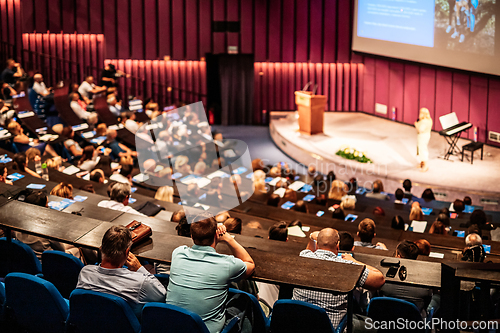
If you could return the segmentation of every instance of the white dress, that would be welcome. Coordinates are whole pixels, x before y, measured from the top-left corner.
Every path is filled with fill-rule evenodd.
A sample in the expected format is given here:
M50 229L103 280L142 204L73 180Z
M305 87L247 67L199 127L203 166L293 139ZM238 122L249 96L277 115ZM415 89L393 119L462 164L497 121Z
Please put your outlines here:
M417 155L420 162L428 162L428 144L430 140L431 134L432 124L432 120L427 118L418 121L415 125L417 132Z

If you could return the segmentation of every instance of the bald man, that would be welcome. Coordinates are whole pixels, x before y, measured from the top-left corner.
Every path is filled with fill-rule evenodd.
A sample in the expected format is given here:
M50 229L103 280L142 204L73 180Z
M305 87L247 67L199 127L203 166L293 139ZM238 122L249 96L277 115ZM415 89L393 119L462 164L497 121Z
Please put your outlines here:
M364 265L365 268L360 279L357 284L358 287L362 287L369 290L377 290L385 284L385 279L382 273L378 269L362 263L356 260L350 254L342 254L342 258L338 258L339 244L339 235L337 230L330 228L326 228L318 232L311 233L309 242L306 249L301 252L300 256L304 257L338 262L342 263ZM334 327L337 327L347 311L347 294L336 294L300 289L294 289L293 294L293 299L311 303L325 309ZM364 320L363 316L353 315L353 327L354 331L360 332L365 330L364 324Z
M32 88L35 92L43 97L50 95L50 92L51 88L47 88L43 80L44 80L42 74L38 74L35 74L33 78L34 79L34 83Z
M137 156L137 152L130 149L126 146L116 141L117 133L117 131L113 129L108 129L107 132L107 138L105 144L106 147L111 149L112 151L110 155L114 159L116 160L122 157L127 156L132 156L136 157Z

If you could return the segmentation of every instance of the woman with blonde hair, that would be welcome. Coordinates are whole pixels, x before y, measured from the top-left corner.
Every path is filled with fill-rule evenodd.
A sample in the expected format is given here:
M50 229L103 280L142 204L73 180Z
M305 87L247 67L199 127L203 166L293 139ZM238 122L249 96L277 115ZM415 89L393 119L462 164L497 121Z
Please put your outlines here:
M161 186L163 187L159 187L155 195L155 199L167 202L173 203L173 193L174 195L173 187L169 186Z
M343 182L339 180L334 180L331 185L330 190L328 196L329 199L340 200L341 200L341 198L347 194L348 190L348 189L347 185Z
M433 123L430 114L429 110L426 108L421 108L419 114L419 119L414 124L417 131L417 156L420 162L418 168L420 168L422 172L428 171L428 144L430 140Z
M266 193L267 191L265 182L263 179L259 179L253 182L253 192L256 193Z
M62 182L57 185L51 190L50 195L53 195L69 199L73 199L73 187L71 184L67 184L67 183Z
M409 217L410 223L412 222L410 221L423 221L425 220L424 217L422 210L418 202L415 202L412 206Z

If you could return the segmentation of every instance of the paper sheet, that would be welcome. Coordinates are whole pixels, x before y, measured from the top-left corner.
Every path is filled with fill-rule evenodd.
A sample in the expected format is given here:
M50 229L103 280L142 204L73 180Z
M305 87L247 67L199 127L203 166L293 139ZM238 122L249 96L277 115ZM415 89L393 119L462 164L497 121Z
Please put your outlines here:
M429 253L429 257L434 258L442 259L444 258L444 254L443 253L431 252Z
M282 199L284 195L286 191L286 189L285 188L280 188L276 190L272 193L279 195Z
M427 221L414 221L416 220L412 221L411 226L413 230L413 232L422 233L424 233L427 225Z
M72 175L80 171L80 169L75 166L72 165L68 167L63 170L63 173L68 175Z
M301 181L296 181L290 185L289 184L289 188L295 191L297 191L305 185L305 183Z
M306 236L306 235L299 226L291 226L293 227L288 227L288 234L289 236L293 236L305 238Z

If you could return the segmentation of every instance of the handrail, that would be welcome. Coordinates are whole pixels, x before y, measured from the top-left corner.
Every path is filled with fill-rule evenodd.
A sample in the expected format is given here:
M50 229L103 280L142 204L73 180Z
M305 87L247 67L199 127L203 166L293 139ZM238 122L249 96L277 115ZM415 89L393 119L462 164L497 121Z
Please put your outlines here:
M25 70L37 70L44 76L44 80L51 86L55 86L58 81L69 79L73 82L81 82L83 75L80 64L78 62L30 50L26 49L22 49L22 57Z

